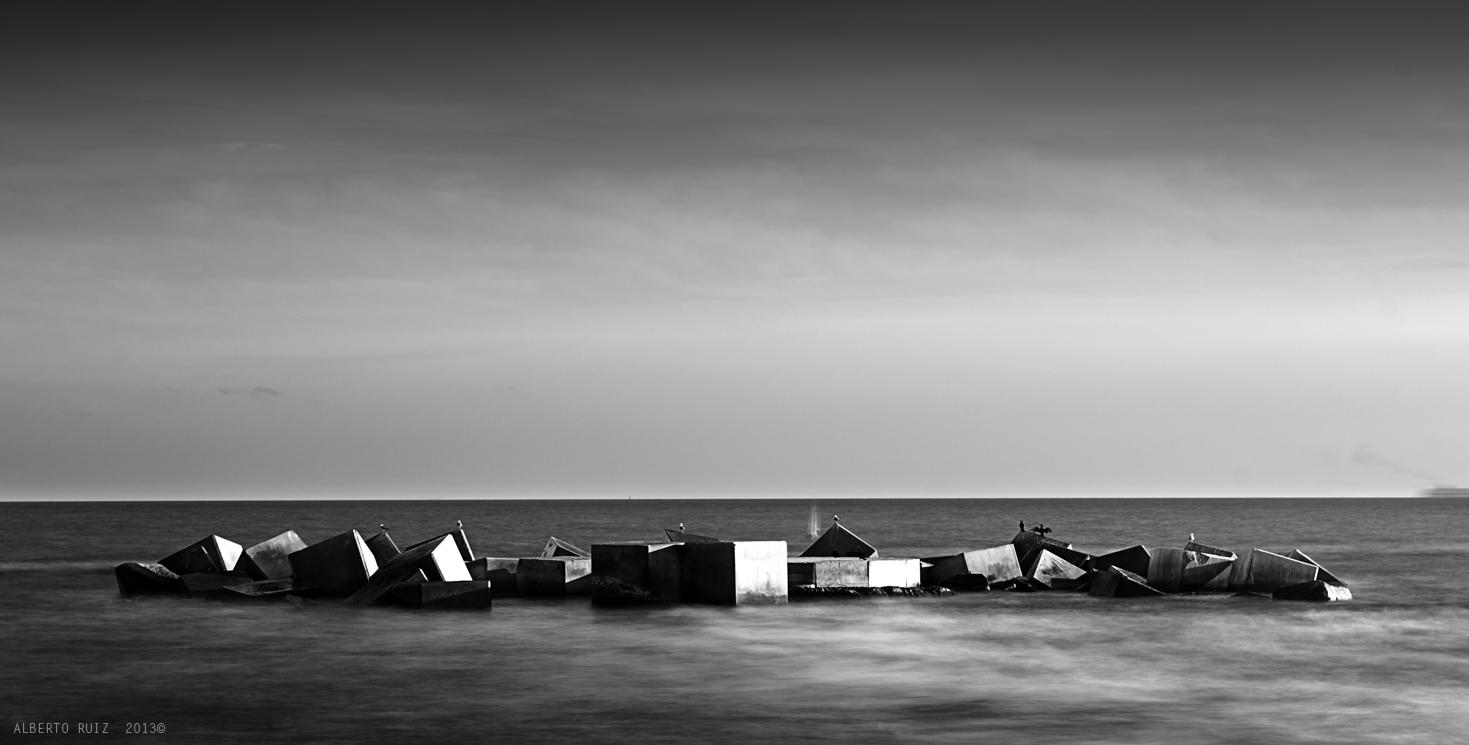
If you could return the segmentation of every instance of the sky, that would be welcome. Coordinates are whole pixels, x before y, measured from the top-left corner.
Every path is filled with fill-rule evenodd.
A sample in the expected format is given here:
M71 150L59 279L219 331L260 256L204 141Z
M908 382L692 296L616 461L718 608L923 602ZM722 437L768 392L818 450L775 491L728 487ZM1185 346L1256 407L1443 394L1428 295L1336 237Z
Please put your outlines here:
M1316 496L1407 495L1432 484L1469 483L1469 48L1469 13L1451 3L1027 2L831 3L20 3L7 5L0 41L0 499L403 497Z

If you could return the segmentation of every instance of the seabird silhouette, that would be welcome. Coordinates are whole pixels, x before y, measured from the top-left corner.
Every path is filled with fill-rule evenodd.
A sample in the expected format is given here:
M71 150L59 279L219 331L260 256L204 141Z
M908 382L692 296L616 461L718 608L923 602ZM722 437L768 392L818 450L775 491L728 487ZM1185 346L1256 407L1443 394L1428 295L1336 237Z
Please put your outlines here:
M463 527L462 520L456 520L456 528L458 529L462 529Z
M839 516L834 514L833 519L835 524L840 522L840 520Z
M387 529L385 525L385 524L380 522L379 526L381 531L387 532Z
M685 527L683 522L679 522L679 531L681 532L685 532Z
M1019 522L1019 529L1022 533L1026 531L1025 525L1025 521L1021 520Z

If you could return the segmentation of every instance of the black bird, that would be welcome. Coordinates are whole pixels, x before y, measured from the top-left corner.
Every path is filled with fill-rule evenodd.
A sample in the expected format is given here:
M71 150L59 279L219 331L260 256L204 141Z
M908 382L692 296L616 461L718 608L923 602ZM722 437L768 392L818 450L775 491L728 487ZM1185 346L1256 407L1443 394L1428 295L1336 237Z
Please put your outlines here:
M1025 524L1026 523L1022 520L1020 521L1019 522L1019 529L1022 533L1026 531Z
M1040 527L1040 532L1043 537L1053 531L1049 528L1042 525Z
M381 531L386 532L387 530L386 525L382 523L381 522L379 526Z
M1038 525L1031 528L1030 531L1031 532L1038 535L1042 534L1044 529L1042 525Z

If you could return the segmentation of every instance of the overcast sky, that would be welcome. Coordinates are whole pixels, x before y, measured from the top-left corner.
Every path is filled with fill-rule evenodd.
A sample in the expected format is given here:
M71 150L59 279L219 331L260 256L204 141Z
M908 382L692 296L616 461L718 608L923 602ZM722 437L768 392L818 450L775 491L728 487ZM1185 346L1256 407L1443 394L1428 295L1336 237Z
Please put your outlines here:
M9 5L0 32L0 498L330 496L1142 496L1407 494L1436 482L1469 482L1469 16L1451 4L1025 2L754 5L589 3L357 4L225 2Z

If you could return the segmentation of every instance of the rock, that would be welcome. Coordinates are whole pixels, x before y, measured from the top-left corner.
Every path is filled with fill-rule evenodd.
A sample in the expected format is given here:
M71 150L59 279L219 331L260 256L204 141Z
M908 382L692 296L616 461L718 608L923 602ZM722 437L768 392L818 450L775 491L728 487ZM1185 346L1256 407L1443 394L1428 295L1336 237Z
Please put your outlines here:
M491 608L491 583L487 581L436 581L399 583L392 588L392 593L395 598L413 608L428 610L468 609L487 610Z
M353 530L288 554L295 578L302 582L316 585L321 595L327 597L350 596L365 587L370 579L378 570L378 564L358 532Z
M222 590L239 596L243 598L262 599L283 599L288 595L293 595L299 597L314 597L318 594L319 588L312 584L300 582L292 578L282 579L264 580L247 583L223 586Z
M1349 585L1328 572L1321 564L1297 549L1291 551L1287 558L1293 559L1311 564L1318 568L1318 579L1344 588Z
M1038 550L1038 556L1031 570L1024 577L1042 589L1072 589L1077 581L1087 574L1085 570L1058 556L1045 547Z
M244 549L236 566L254 580L284 579L291 576L292 569L288 558L289 554L306 547L306 543L300 538L294 530L288 530L274 537Z
M1096 574L1088 591L1089 595L1107 597L1118 597L1163 596L1165 593L1149 585L1142 576L1114 565Z
M1242 558L1234 562L1229 582L1229 589L1259 592L1272 592L1277 589L1318 579L1319 569L1316 565L1258 549L1253 549Z
M466 564L472 580L491 582L491 594L506 595L513 595L517 593L517 575L520 558L480 557Z
M412 580L421 573L440 578L431 581L471 581L459 549L450 536L446 534L406 549L391 559L347 598L344 605L352 607L363 607L383 601L391 592L395 585ZM298 570L297 579L304 579ZM442 579L445 574L449 576L448 580Z
M1317 579L1311 581L1279 588L1273 591L1271 597L1275 600L1292 600L1325 602L1332 601L1343 601L1352 599L1352 593L1347 587Z
M799 555L805 557L853 557L866 559L877 557L878 553L876 549L858 537L839 523L835 523Z
M539 558L570 557L579 557L590 558L591 553L552 536L548 538L547 542L541 553Z
M852 599L878 597L944 597L953 595L953 591L942 587L874 587L860 588L818 587L807 585L793 585L789 587L789 600Z
M1142 545L1136 545L1106 554L1093 557L1092 564L1093 569L1099 571L1115 566L1140 576L1145 576L1149 573L1152 553L1149 549Z
M698 542L719 542L719 539L712 537L700 535L688 532L670 529L663 529L669 543Z
M788 603L787 550L785 541L738 541L711 543L700 542L683 544L683 602L729 605Z
M560 597L589 594L592 559L578 556L562 556L553 558L521 558L518 564L517 577L517 596L522 597Z
M683 543L613 543L592 545L591 567L593 575L615 580L645 592L656 602L679 603L683 598Z
M988 588L1018 579L1023 575L1016 552L1016 544L1005 544L1001 546L965 552L935 565L929 574L937 584L955 589L970 582L966 580L954 581L959 575L983 575L986 579Z
M242 548L239 544L215 535L210 535L157 562L175 573L181 575L189 573L229 573L235 571L238 560L242 552ZM203 548L207 560L201 559L197 550Z
M115 567L115 574L120 594L124 597L149 594L174 594L184 591L179 575L160 564L128 562Z

